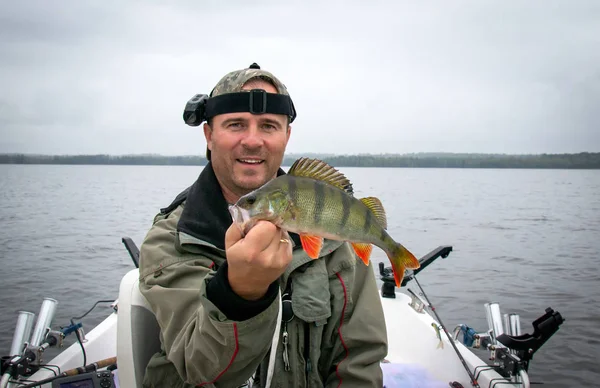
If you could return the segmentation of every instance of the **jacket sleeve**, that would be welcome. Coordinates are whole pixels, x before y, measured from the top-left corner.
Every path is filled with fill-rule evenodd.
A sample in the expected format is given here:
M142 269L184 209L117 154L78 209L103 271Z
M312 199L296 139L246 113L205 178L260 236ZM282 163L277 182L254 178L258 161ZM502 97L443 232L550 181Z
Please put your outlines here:
M165 219L158 216L140 248L140 291L148 301L160 326L162 343L166 356L186 383L204 387L235 386L243 384L254 372L270 348L279 306L277 300L271 303L259 314L242 321L232 321L206 297L206 285L216 274L212 269L213 263L206 255L189 253L176 249L176 227L181 207Z
M383 376L380 364L387 354L387 333L383 310L376 283L372 263L368 267L359 262L351 271L342 271L336 274L338 280L339 290L344 296L344 304L342 317L336 328L338 335L333 349L334 353L333 357L334 363L326 380L326 387L383 387Z

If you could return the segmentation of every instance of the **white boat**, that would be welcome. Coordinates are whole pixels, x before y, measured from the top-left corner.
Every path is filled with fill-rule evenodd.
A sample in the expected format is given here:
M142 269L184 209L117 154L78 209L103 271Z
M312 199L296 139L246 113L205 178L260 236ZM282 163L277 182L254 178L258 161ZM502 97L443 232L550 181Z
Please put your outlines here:
M544 315L533 323L535 333L521 335L518 317L505 315L503 320L498 304L485 304L490 331L475 333L465 325L457 327L451 334L445 329L423 290L418 295L404 286L410 281L420 287L415 275L440 257L447 257L453 248L447 246L437 248L421 259L421 269L406 274L401 289L395 288L390 270L380 265L379 270L383 284L380 293L388 329L389 352L383 363L384 383L387 388L399 386L406 387L530 387L527 370L532 354L556 331L563 320L559 313L549 308ZM157 324L147 302L138 290L138 268L128 272L122 279L112 313L88 333L83 334L77 323L59 332L50 328L57 302L46 297L34 326L32 313L21 312L18 318L10 356L2 358L3 371L0 387L25 387L37 381L38 386L50 388L70 388L74 387L105 388L114 387L133 388L140 387L145 367L149 359L160 347ZM43 351L49 346L60 345L64 336L74 332L82 341L67 347L51 360L44 360ZM130 238L122 239L137 266L139 252ZM487 350L492 362L485 362L471 351L472 347Z

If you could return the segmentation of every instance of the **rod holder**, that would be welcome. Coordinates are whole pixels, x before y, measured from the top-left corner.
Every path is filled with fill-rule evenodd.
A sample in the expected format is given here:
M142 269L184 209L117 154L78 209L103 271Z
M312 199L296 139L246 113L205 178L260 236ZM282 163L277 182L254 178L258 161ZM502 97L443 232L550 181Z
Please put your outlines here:
M499 335L504 334L503 321L502 315L501 315L499 303L495 302L485 304L487 322L490 330L490 334L493 339L494 344L502 347L503 345L499 343L496 339Z
M34 328L30 343L30 345L36 347L40 345L44 339L47 331L50 326L53 319L56 311L56 307L58 303L55 299L49 298L44 298L38 317L36 324Z
M510 331L510 324L509 315L508 313L504 313L503 315L502 313L503 321L503 327L507 334L512 335Z
M17 321L14 333L10 350L10 356L21 355L24 349L25 344L30 337L32 331L33 323L35 315L33 313L25 311L19 311L18 314Z
M408 304L418 313L424 313L423 311L425 307L425 303L410 289L407 289L411 296L411 302Z
M517 314L509 314L509 321L510 335L515 336L520 336L521 334L520 320L520 316Z

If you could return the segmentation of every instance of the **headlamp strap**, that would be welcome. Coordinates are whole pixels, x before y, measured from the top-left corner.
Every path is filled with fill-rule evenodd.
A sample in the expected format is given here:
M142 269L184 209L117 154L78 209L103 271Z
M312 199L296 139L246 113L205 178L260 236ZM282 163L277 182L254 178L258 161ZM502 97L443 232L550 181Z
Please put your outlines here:
M289 116L292 122L296 114L291 98L287 95L268 93L261 89L253 89L248 92L229 93L209 98L206 102L206 118L208 119L220 114L240 112L249 112L255 114L271 113L272 114L281 114Z

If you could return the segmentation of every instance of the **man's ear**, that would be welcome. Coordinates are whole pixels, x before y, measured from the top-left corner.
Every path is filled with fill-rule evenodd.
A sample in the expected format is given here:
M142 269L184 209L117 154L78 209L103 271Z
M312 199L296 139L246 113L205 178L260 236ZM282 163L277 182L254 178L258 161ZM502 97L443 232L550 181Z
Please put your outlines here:
M208 123L206 121L203 125L203 128L205 137L207 144L207 148L212 151L212 129Z

